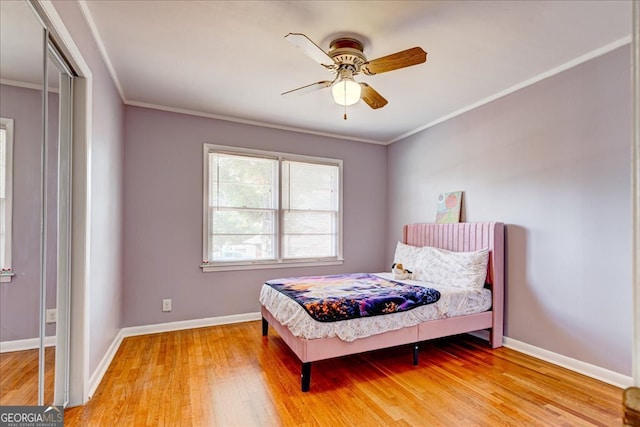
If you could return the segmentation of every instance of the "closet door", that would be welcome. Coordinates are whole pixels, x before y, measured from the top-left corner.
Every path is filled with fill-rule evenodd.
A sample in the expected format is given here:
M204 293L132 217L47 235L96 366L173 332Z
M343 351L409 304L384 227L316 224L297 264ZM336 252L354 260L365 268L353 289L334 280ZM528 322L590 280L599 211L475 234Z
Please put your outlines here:
M27 1L6 2L0 1L0 220L0 366L0 405L65 405L68 401L69 341L69 320L71 208L72 93L74 73L57 50L43 22Z
M43 242L47 252L44 257L46 274L43 276L45 293L45 321L53 325L53 330L47 331L47 335L53 336L55 340L55 363L53 367L45 361L45 378L49 377L47 370L53 371L53 387L44 387L48 394L44 398L44 403L65 406L68 400L69 333L70 252L71 220L71 162L73 78L73 72L52 42L48 39L47 94L47 104L46 120L48 125L45 140L44 189L45 209L41 213L46 224Z
M44 50L45 30L39 18L26 1L0 1L0 111L3 139L2 173L0 197L0 243L2 247L0 279L0 405L35 405L39 403L40 324L41 228L40 218L41 204L41 150L44 136L43 127ZM46 378L51 385L54 379Z

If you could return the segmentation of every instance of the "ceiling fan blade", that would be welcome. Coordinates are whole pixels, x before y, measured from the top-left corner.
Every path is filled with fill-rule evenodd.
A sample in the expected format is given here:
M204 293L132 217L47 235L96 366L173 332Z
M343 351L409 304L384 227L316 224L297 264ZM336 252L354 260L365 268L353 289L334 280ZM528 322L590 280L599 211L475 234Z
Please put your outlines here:
M388 102L385 98L381 96L378 92L366 83L360 82L360 85L362 89L361 95L361 99L366 103L373 109L383 108Z
M321 81L307 85L287 91L282 93L281 95L287 95L296 92L296 94L304 94L308 93L331 86L332 81Z
M299 33L290 33L285 36L285 39L303 51L304 53L315 61L322 65L329 66L334 64L333 59L310 39L306 35Z
M378 74L423 63L426 61L427 54L421 47L415 47L410 49L399 52L386 56L369 61L362 66L362 70L365 74L370 75Z

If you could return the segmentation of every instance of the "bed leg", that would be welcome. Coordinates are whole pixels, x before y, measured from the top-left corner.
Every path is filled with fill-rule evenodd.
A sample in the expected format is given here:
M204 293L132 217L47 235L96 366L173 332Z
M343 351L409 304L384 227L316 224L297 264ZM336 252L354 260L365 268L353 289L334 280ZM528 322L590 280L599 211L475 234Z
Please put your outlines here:
M268 334L268 322L263 316L262 318L262 336L267 336Z
M496 328L492 328L491 330L490 328L490 336L489 341L492 348L498 348L503 346L503 338L502 331L497 331Z
M303 362L302 365L301 384L301 388L302 392L308 392L310 388L311 370L311 362Z
M418 343L416 343L414 344L413 355L413 365L416 366L418 365L418 359L419 347Z

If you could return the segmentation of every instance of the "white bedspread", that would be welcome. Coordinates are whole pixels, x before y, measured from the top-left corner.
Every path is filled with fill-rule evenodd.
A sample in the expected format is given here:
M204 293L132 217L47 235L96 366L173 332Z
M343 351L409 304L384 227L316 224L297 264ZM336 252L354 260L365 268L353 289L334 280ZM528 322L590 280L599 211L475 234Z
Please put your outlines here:
M313 319L300 304L278 291L267 285L262 285L259 301L282 325L287 326L294 336L310 339L327 338L337 337L348 342L380 333L416 325L425 321L440 319L483 312L489 310L492 304L491 291L487 289L473 290L436 285L410 280L399 280L399 282L429 287L438 290L441 294L441 298L436 303L418 307L408 311L383 315L332 322L319 322ZM392 273L375 273L381 277L393 280Z

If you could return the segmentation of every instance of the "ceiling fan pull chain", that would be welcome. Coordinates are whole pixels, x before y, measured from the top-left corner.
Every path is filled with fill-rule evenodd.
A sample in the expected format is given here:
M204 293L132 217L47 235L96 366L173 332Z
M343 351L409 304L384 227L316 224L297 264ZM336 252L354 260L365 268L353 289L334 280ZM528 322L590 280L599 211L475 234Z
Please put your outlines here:
M344 114L343 116L344 120L347 120L347 116L346 109L347 111L347 106L346 97L347 99L346 83L344 83L345 85L344 96L345 100L344 105Z

